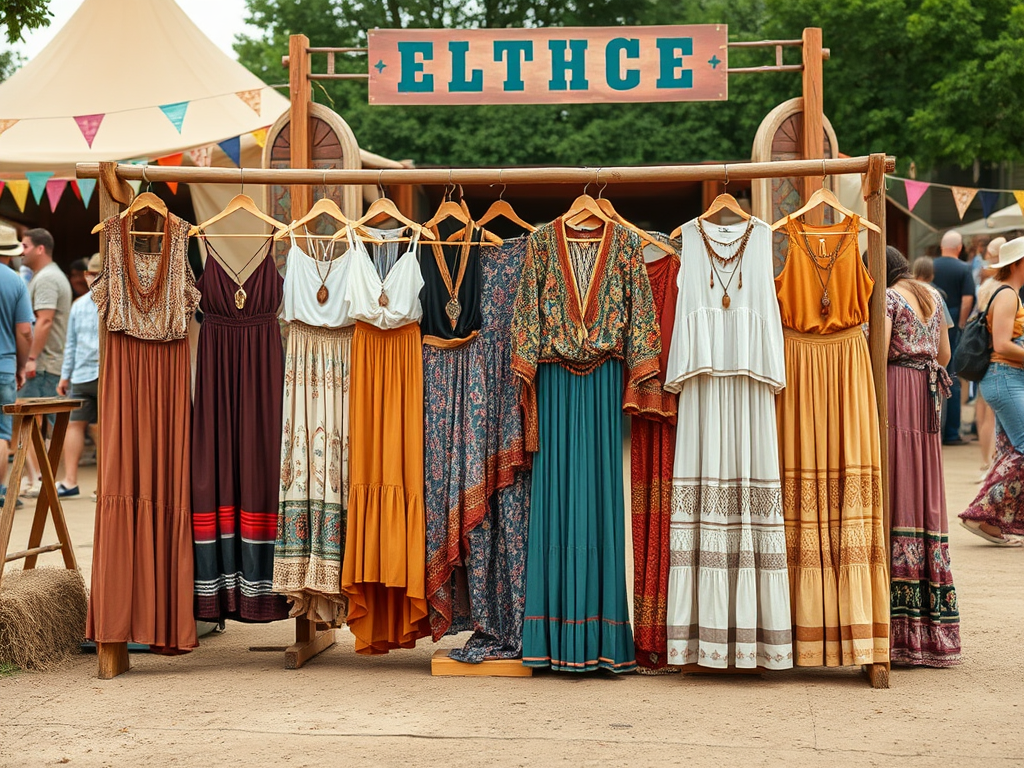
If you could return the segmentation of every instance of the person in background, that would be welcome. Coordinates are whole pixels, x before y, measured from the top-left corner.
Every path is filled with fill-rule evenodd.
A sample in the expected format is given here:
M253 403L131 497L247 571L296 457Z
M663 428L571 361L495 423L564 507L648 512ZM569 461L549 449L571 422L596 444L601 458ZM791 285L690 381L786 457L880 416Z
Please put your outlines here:
M951 229L943 235L940 245L941 256L934 260L934 285L944 297L948 309L953 321L953 326L949 331L951 354L955 355L962 329L973 309L975 298L975 285L970 266L959 259L962 248L962 235ZM943 445L966 445L960 434L961 418L960 383L955 371L949 370L953 382L943 430Z
M977 236L973 238L969 254L969 263L971 267L972 275L976 286L980 286L984 279L981 274L982 271L986 265L988 243L986 236Z
M1024 533L1024 309L1019 294L1024 284L1024 237L1009 241L1001 246L995 279L997 283L987 313L992 345L991 363L981 382L981 392L994 413L996 421L996 456L976 498L960 516L962 525L969 531L991 543L1005 547L1021 547Z
M28 290L35 318L34 338L25 368L26 383L21 392L23 398L56 397L62 367L67 324L72 302L72 292L70 284L60 267L53 261L54 243L52 235L46 229L30 229L25 232L22 239L24 264L32 270L33 274ZM26 496L38 496L39 468L33 452L28 452L28 462L34 482Z
M59 498L79 496L78 469L84 448L86 428L97 423L98 410L99 340L99 316L91 292L87 290L85 294L74 302L70 314L62 370L57 389L58 394L83 401L82 407L72 412L63 448L64 478L56 485ZM101 256L97 253L87 263L85 279L90 287L101 270Z
M982 473L977 482L983 482L994 457L995 449L995 417L979 389L975 402L975 417L982 459ZM984 311L994 291L1000 285L994 278L995 271L991 266L999 261L999 249L1007 240L1003 237L996 237L988 245L986 251L986 261L981 271L983 281L978 290L976 309L979 313Z
M896 248L886 248L887 276L885 333L888 351L887 361L889 494L891 511L891 662L938 667L959 665L961 651L958 608L950 564L940 428L941 402L948 394L951 381L944 368L951 355L938 291L911 276L907 260Z
M32 342L32 328L34 317L28 291L22 279L13 269L0 268L0 405L13 403L25 380L25 370ZM6 483L10 442L12 438L13 417L0 411L0 506L5 502L7 490ZM9 259L22 253L22 245L16 241L16 232L12 227L0 226L0 257Z
M17 272L17 268L11 263L13 259L20 256L23 250L21 242L18 238L15 228L4 224L0 224L0 263Z
M952 326L952 318L946 306L944 297L933 284L934 278L934 259L929 256L920 256L914 261L912 269L912 278L918 281L927 284L937 291L942 299L939 305L943 316L943 328L947 329Z
M69 280L72 289L73 299L75 300L89 292L88 284L86 276L88 260L83 258L75 260L70 266L69 271Z

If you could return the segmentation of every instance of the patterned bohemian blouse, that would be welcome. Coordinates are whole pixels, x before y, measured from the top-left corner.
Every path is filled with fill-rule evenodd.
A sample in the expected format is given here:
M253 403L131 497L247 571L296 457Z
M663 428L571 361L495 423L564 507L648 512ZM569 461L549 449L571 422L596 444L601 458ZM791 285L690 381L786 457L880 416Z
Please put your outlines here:
M556 363L579 375L587 375L609 359L623 360L627 369L626 386L631 387L658 374L661 343L640 237L618 224L606 224L597 231L572 230L561 217L531 233L512 322L513 370L521 381L521 398L524 410L527 451L538 451L537 408L535 377L539 363ZM599 242L589 243L576 240L599 237Z
M929 377L929 389L934 400L936 417L933 426L937 427L942 398L950 396L951 379L945 369L938 364L937 357L939 350L939 334L945 332L942 312L943 300L937 291L929 286L933 301L933 313L927 322L922 322L905 298L892 288L886 290L887 315L893 324L888 353L888 364L906 367L926 372Z
M131 217L112 216L104 222L107 250L102 269L90 290L100 316L109 331L121 332L146 341L169 341L187 337L189 324L200 298L187 257L187 243L189 223L172 214L165 216L161 252L152 253L135 250L129 231Z

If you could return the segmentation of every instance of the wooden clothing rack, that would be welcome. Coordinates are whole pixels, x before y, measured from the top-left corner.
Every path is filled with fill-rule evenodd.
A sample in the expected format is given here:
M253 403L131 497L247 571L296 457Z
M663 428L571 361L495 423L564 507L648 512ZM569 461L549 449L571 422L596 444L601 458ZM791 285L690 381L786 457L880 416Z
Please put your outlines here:
M895 170L895 159L882 154L849 158L698 165L671 165L610 167L460 168L357 170L259 169L153 166L107 163L78 163L77 177L100 179L98 192L100 220L118 214L130 201L133 193L126 181L145 180L162 182L285 185L292 186L292 219L301 218L312 203L309 195L313 186L333 185L502 184L554 184L581 185L599 183L718 181L797 177L819 181L828 175L863 174L867 219L879 227L880 233L868 231L868 266L876 285L871 297L869 343L880 428L883 522L888 553L889 519L887 428L886 348L884 334L886 312L885 209L885 174ZM286 668L297 668L336 642L333 628L299 617L295 629L295 643L285 650ZM127 643L98 643L99 678L113 678L129 668ZM864 665L873 687L888 687L889 663ZM101 237L100 251L105 258L106 242Z

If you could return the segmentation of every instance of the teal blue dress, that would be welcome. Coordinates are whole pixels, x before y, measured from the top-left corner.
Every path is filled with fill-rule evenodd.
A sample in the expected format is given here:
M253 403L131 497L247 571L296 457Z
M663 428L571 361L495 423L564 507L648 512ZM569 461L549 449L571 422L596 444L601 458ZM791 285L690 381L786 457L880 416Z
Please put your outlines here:
M579 673L603 668L618 672L632 671L636 665L626 592L622 412L623 390L657 374L660 339L639 237L624 228L609 223L595 244L573 242L572 238L589 236L569 230L558 220L531 234L513 322L513 368L521 382L527 449L534 452L527 550L525 618L523 628L523 664Z

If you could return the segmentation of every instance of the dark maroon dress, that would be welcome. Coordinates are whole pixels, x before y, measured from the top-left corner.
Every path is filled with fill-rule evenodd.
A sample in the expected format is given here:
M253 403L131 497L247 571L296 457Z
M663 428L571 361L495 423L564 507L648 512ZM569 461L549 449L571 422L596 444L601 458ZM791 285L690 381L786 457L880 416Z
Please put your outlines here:
M200 306L205 315L199 336L193 414L192 479L193 528L195 560L195 618L214 621L229 619L261 623L286 618L289 610L285 598L272 592L273 562L277 520L283 386L283 350L277 314L282 298L283 281L272 258L265 258L243 284L247 296L241 310L235 305L238 286L216 259L211 256L197 285L202 294Z

